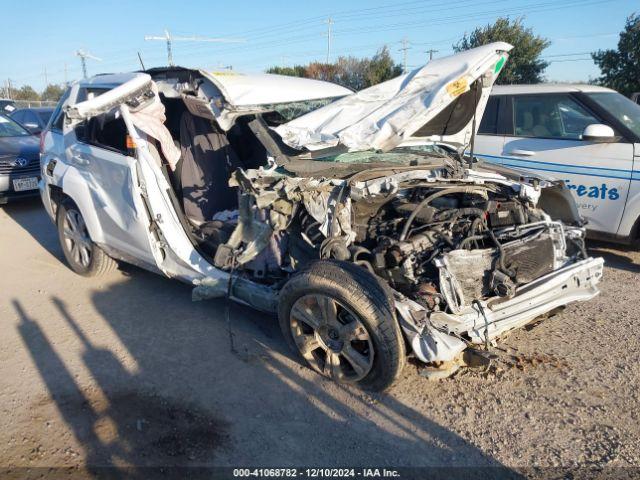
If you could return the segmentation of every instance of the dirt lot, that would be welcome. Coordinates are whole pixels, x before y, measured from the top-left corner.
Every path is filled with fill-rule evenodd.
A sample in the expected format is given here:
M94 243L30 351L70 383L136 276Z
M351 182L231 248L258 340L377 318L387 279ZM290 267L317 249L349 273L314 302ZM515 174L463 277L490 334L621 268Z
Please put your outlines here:
M298 363L289 353L274 320L242 307L232 306L227 319L225 301L190 302L190 287L129 266L100 279L85 279L74 274L64 266L54 227L36 200L0 208L0 264L2 268L0 295L0 466L85 466L110 465L333 466L504 466L508 468L598 466L626 467L640 465L639 387L640 253L594 245L591 253L606 257L607 265L601 296L589 303L570 306L563 313L513 334L501 344L498 360L487 370L467 370L450 379L436 382L422 378L416 365L408 365L403 378L385 395L371 395L329 383Z

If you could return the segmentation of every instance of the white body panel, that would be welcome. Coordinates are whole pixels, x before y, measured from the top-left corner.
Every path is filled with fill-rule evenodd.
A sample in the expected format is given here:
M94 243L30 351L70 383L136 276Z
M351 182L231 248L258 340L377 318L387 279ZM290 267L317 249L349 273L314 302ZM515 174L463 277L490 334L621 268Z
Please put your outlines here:
M433 119L458 97L469 90L472 83L483 76L482 91L488 96L490 89L506 59L506 53L514 47L506 43L497 42L431 61L426 65L411 72L365 89L302 116L274 129L287 144L295 148L306 148L310 150L319 150L341 145L352 151L365 150L388 150L400 144ZM477 115L481 116L483 106L482 101Z
M588 220L590 229L614 234L618 232L631 182L633 159L633 145L628 143L595 143L578 140L565 140L512 137L488 136L479 135L477 152L479 156L491 162L536 173L541 172L564 181L573 194L581 215Z
M501 98L497 123L499 131L510 131L510 134L478 134L475 144L475 154L487 161L534 173L544 174L555 179L564 181L573 194L580 213L588 222L587 229L622 239L627 239L634 231L634 226L640 217L640 145L632 143L633 139L620 136L600 141L585 139L580 135L593 130L612 129L606 123L606 112L589 110L589 105L584 105L582 94L615 94L613 90L591 85L520 85L495 87L491 95ZM562 130L543 133L535 130L549 124L548 105L556 105L560 112L560 120L553 120L562 123ZM518 125L525 125L527 119L517 120L522 112L529 117L529 131L518 132ZM525 111L516 109L516 104L521 101L530 107ZM532 120L536 116L547 120Z
M231 71L225 72L214 72L200 71L204 76L213 82L223 95L226 103L234 107L250 107L269 104L287 103L326 98L341 97L352 94L351 90L333 83L312 79L271 74L243 74Z
M633 233L633 229L640 218L640 143L636 143L634 146L634 154L633 169L631 173L631 180L624 213L618 230L618 235L627 236Z

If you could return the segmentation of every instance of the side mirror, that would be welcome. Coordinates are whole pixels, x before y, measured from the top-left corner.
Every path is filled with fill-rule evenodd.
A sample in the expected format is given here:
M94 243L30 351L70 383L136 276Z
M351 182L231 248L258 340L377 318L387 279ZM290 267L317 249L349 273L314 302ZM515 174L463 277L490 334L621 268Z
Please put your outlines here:
M616 141L615 131L610 127L606 125L602 124L591 124L586 127L583 132L582 136L582 140L600 143L607 143Z
M36 135L42 132L40 126L34 123L26 123L22 125L31 133L31 134Z

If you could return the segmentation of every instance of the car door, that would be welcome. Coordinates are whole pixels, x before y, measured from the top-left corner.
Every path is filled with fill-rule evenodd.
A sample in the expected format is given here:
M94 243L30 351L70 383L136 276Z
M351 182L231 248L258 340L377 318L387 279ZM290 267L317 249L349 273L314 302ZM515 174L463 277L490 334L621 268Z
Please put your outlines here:
M64 127L65 156L68 164L77 170L88 188L82 198L74 199L82 210L87 208L95 212L101 237L99 242L112 252L130 262L147 266L154 266L155 262L148 238L149 220L141 199L136 172L136 159L128 154L127 143L127 128L118 110L113 109L108 112L92 116L81 121ZM77 93L75 104L94 98L110 90L110 88L95 88L81 87Z
M474 149L474 156L478 157L488 162L493 163L501 164L503 148L505 139L505 123L504 116L506 100L505 96L492 96L489 99L481 120L475 140Z
M574 196L580 212L589 222L588 229L614 234L618 231L631 181L633 161L633 144L621 138L611 143L600 143L582 140L582 132L587 125L606 123L570 93L546 93L527 95L512 95L511 103L512 132L506 136L503 148L501 163L506 166L537 172L541 171L560 180L564 180Z

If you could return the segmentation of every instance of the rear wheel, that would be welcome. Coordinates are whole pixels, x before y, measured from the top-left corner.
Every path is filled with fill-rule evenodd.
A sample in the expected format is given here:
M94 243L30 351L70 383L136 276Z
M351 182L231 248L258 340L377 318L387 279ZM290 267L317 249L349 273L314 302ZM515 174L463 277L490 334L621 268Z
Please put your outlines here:
M354 383L366 389L382 390L390 386L400 373L405 361L404 341L395 317L392 298L374 276L360 267L346 262L318 261L299 272L284 287L280 293L279 318L282 331L290 346L299 353L311 368L339 383Z
M60 204L57 211L57 223L59 240L67 263L74 272L84 276L97 276L105 274L115 269L117 265L116 261L111 258L93 242L89 236L84 219L78 207L71 200L67 199Z

